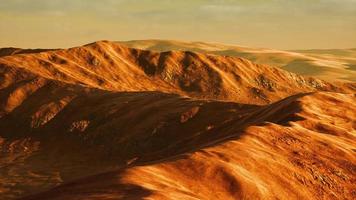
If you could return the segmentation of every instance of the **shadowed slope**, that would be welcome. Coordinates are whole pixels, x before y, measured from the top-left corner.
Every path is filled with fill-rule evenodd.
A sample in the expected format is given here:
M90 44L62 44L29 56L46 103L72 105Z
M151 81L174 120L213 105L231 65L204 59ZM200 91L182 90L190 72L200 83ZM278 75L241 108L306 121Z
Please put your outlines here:
M193 100L174 95L157 92L111 92L52 81L45 80L38 82L30 82L28 86L19 90L9 97L16 100L9 101L6 94L1 100L15 103L5 108L4 115L0 119L0 140L1 157L0 190L3 198L8 199L43 190L55 185L89 175L123 167L134 162L150 161L164 158L195 149L205 144L202 140L212 142L221 138L212 130L234 119L244 118L244 114L258 107L228 103L198 100ZM190 145L180 146L188 140Z

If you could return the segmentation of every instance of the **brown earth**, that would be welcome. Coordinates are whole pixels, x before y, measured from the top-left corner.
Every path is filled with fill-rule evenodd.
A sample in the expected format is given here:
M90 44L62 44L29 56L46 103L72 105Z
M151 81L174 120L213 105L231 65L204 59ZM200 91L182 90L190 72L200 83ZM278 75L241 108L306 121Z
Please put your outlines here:
M80 47L63 50L36 50L32 51L18 50L1 50L0 65L0 199L229 199L356 199L355 181L356 177L356 146L355 142L356 116L355 83L332 83L314 78L307 78L269 66L256 64L242 58L179 51L155 52L128 48L122 45L105 40Z

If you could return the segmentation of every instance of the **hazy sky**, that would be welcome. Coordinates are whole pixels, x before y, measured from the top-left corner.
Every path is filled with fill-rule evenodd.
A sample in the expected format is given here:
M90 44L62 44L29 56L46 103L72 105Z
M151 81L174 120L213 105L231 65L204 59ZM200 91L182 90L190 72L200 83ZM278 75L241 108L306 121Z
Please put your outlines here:
M216 42L235 44L254 47L264 47L284 49L333 48L345 48L356 47L356 0L0 0L0 46L33 47L47 48L76 46L98 40L172 39L179 40Z

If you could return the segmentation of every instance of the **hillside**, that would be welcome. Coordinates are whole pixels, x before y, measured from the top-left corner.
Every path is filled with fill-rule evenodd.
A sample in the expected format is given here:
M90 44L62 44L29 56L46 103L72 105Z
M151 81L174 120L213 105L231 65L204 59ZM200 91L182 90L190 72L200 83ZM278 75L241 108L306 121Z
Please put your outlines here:
M24 199L138 199L142 198L161 199L333 199L355 199L354 187L355 175L355 139L354 124L356 109L355 96L327 93L310 94L294 96L275 104L256 109L252 114L242 118L234 116L227 124L214 124L209 131L203 126L194 134L182 142L178 140L171 140L169 149L162 148L158 151L137 155L129 167L85 178L60 186L48 191ZM200 124L203 116L208 116L204 107L201 111L187 123L195 127ZM187 148L184 154L179 154L183 148ZM201 145L208 146L204 148L196 148ZM152 158L163 155L162 159ZM323 111L324 107L331 108ZM167 137L163 141L170 141ZM346 115L340 115L341 111Z

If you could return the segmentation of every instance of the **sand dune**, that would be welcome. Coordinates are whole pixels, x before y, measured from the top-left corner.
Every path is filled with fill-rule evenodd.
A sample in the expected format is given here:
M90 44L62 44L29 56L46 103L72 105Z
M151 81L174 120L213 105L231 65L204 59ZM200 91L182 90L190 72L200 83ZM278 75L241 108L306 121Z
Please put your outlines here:
M356 112L355 83L343 83L329 82L314 78L308 78L241 58L181 51L155 52L130 48L114 42L102 41L79 47L62 50L48 50L32 52L3 53L0 62L0 199L234 199L352 199L356 197L353 184L355 180L355 124Z

